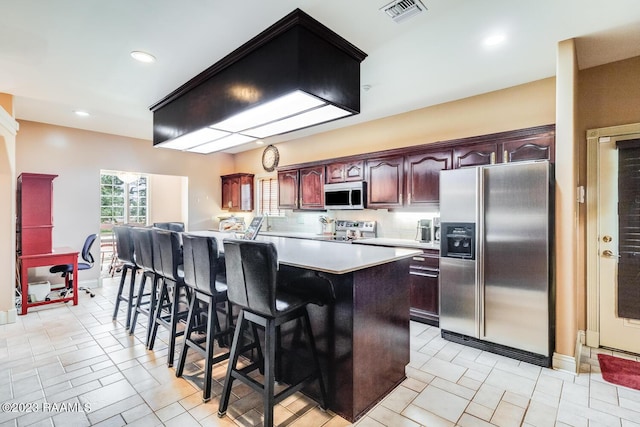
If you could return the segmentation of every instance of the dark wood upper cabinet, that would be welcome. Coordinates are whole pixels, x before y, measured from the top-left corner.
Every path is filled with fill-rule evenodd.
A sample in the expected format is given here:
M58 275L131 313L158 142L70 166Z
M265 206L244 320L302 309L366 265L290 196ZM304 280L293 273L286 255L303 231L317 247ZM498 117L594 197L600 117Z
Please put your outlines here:
M324 209L324 167L320 166L301 169L299 170L300 190L300 196L299 209L320 210Z
M523 138L503 143L501 148L502 162L513 162L531 160L548 160L553 163L555 159L554 140L554 134L549 132L544 134Z
M221 176L222 186L222 208L231 211L253 211L253 174L237 173L239 174L234 174Z
M439 175L441 170L452 169L452 150L445 150L443 151L428 152L406 156L407 173L406 182L407 195L406 206L417 206L436 203L439 203Z
M555 124L457 139L352 156L285 166L279 169L279 207L289 209L323 209L324 192L321 183L336 183L365 180L367 184L367 208L418 208L439 202L439 171L447 169L511 162L547 159L553 163L555 159ZM299 174L306 170L304 177Z
M464 146L455 147L453 153L453 168L459 168L469 166L476 166L494 164L498 161L498 156L499 152L497 143L484 143L484 144L462 145Z
M315 166L306 168L286 170L282 170L278 172L278 204L279 208L284 209L324 210L324 166Z
M298 199L299 195L298 190L298 169L293 170L278 171L278 206L282 209L298 209Z
M326 166L326 183L336 183L356 181L360 181L364 179L364 160L355 160L357 161L352 161L332 163Z
M395 208L403 206L404 166L404 156L392 157L367 160L366 173L368 184L367 192L368 196L367 207L374 208Z

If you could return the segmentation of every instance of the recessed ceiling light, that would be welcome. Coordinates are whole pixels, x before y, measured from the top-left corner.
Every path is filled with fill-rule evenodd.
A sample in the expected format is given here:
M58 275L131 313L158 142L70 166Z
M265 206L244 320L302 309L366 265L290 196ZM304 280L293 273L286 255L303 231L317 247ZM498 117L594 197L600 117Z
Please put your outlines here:
M79 116L84 117L90 116L90 113L89 113L85 111L79 110L74 110L73 113Z
M156 57L146 52L140 51L133 51L130 53L131 57L140 62L148 63L152 63L156 61Z
M496 33L486 37L483 41L483 45L486 47L491 47L499 45L505 42L506 40L506 35L503 33Z

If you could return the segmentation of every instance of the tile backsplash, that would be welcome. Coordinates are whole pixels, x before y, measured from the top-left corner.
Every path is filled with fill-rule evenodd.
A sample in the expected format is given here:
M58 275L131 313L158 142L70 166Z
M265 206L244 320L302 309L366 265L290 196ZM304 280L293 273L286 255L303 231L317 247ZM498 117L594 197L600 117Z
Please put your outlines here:
M323 233L322 225L319 219L322 215L330 218L344 220L365 220L377 222L377 237L407 239L415 240L417 236L417 224L419 219L431 219L439 215L439 211L435 207L433 211L425 210L418 212L402 212L383 209L374 210L370 209L358 210L339 210L323 212L304 212L287 210L282 217L269 217L268 220L271 231ZM262 226L266 228L266 222Z

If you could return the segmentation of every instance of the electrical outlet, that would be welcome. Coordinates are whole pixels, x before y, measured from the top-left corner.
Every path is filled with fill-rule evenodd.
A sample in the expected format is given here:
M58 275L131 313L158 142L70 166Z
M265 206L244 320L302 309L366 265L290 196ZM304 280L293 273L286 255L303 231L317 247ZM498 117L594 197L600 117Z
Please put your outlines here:
M304 224L305 220L304 222L304 216L300 215L299 214L296 218L298 224Z

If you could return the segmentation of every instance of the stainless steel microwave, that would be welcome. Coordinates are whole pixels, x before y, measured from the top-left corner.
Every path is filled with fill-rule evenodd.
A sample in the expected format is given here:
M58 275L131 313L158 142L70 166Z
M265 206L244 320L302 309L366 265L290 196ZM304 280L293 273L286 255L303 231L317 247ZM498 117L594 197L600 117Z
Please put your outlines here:
M329 184L324 184L324 191L325 209L333 210L356 209L364 209L366 206L366 184L363 180L357 182L353 182Z

